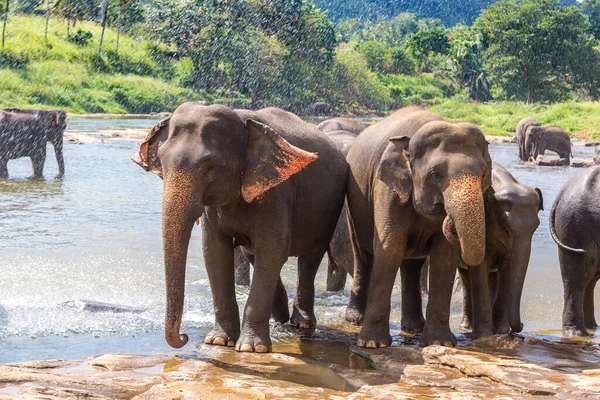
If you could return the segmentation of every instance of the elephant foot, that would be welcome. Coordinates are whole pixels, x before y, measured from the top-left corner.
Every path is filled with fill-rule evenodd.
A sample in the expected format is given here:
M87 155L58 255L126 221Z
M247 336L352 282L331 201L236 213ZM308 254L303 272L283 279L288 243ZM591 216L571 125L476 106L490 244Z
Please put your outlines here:
M488 327L483 328L473 329L471 336L473 340L475 340L491 336L493 335L492 329Z
M509 324L508 321L504 321L495 324L492 326L492 330L494 334L506 334L510 333L511 329Z
M425 320L422 316L419 318L402 318L401 325L401 329L405 332L411 334L417 334L423 332L425 324Z
M363 327L360 332L357 339L357 346L375 349L376 348L382 348L389 347L392 343L392 338L389 332L389 327L385 329L367 328Z
M290 319L290 323L294 326L301 329L315 329L317 323L316 318L313 312L306 312L301 310L296 306L294 305L292 315Z
M426 346L435 345L440 345L450 347L456 346L457 342L456 338L449 328L448 326L444 327L438 327L440 326L433 327L426 324L425 328L423 332L420 337L421 343Z
M258 331L248 327L244 327L240 336L235 345L235 351L241 352L268 353L272 351L272 345L269 333L268 328L264 331Z
M345 314L345 320L350 323L354 325L360 326L363 324L364 318L364 314L358 307L354 305L348 304Z
M563 326L563 331L566 336L570 336L587 337L592 336L587 330L585 327L573 327L565 326L564 328Z
M207 335L205 338L204 343L207 344L221 346L233 347L236 342L236 337L240 337L239 336L239 332L237 335L228 335L224 329L220 325L216 324L213 328Z
M596 323L595 319L592 318L591 320L587 320L585 321L585 325L587 329L594 330L598 328L598 324Z

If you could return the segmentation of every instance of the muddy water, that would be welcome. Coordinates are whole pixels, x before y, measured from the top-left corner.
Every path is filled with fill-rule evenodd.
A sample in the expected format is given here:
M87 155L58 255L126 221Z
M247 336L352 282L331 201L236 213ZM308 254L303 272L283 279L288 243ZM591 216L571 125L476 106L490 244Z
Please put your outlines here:
M111 141L100 144L65 144L66 176L60 180L53 179L58 169L50 151L45 171L46 181L29 182L30 164L26 158L9 162L10 180L0 183L0 363L39 359L61 358L68 359L109 352L163 353L171 351L162 338L164 291L161 246L161 203L162 183L156 176L146 173L129 160L137 148L137 143ZM559 189L578 169L534 167L517 164L515 145L492 145L491 152L494 160L501 162L522 182L543 190L547 211L541 213L542 222L534 240L533 252L522 305L525 331L560 338L562 288L556 248L548 233L548 212ZM183 327L193 342L200 342L213 320L210 289L201 254L200 229L195 227L190 248ZM342 322L348 292L335 294L325 292L325 268L321 268L317 278L316 310L320 323L353 331ZM89 131L118 128L149 128L156 120L102 120L80 119L68 121L70 129ZM78 301L83 299L120 304L144 309L140 314L84 311ZM296 281L295 261L291 260L284 268L283 277L291 299ZM276 351L297 336L280 327L273 330ZM393 333L398 334L400 295L398 281L393 298ZM454 295L452 327L458 330L460 315L460 293ZM592 149L574 148L575 156L592 157ZM247 289L237 288L238 302L244 304L248 294ZM189 346L175 353L194 352L193 346ZM405 340L397 335L396 342Z

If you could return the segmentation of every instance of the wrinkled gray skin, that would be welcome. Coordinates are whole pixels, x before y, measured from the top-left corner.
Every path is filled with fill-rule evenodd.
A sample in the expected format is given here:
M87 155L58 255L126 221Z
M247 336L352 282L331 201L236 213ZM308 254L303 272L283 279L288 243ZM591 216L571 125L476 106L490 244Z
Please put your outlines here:
M334 118L323 122L318 125L318 129L325 133L337 131L344 131L352 133L357 135L364 130L370 126L371 124L367 122L348 118Z
M519 183L502 165L494 162L492 170L492 190L487 192L485 201L486 213L486 252L484 261L480 266L468 267L461 262L459 270L463 291L463 319L461 326L466 329L472 329L472 339L511 332L521 332L523 327L520 315L520 305L523 286L529 262L533 235L539 225L538 211L543 210L543 197L541 191Z
M558 126L531 126L527 129L525 141L525 148L530 150L529 156L535 160L537 159L538 155L544 155L546 150L549 150L557 153L561 159L566 159L566 165L570 165L570 157L572 156L571 145L571 141L568 133Z
M54 148L59 170L58 177L63 176L65 171L63 153L63 135L66 128L66 115L63 111L57 110L19 109L12 108L0 110L0 179L8 178L7 164L9 160L26 157L31 159L33 173L32 178L42 178L46 156L46 143L50 142Z
M527 149L525 145L526 133L529 127L534 126L539 126L541 125L538 121L531 117L524 117L518 124L516 128L516 141L518 146L519 152L519 160L527 162L531 153L531 149Z
M391 342L389 330L390 300L397 271L400 266L402 279L402 329L409 332L423 331L419 339L426 345L435 344L453 345L457 342L449 327L450 303L457 266L461 258L467 265L480 265L485 255L485 213L483 199L484 194L491 186L491 161L484 135L475 125L464 123L448 123L437 114L414 108L400 110L367 129L358 136L347 157L350 167L347 201L349 213L349 223L355 259L354 280L346 315L348 322L364 325L356 340L359 346L373 348L390 346ZM430 255L429 297L426 323L423 317L420 293L420 274L425 258Z
M591 336L587 329L594 329L598 327L594 314L594 290L597 282L600 278L600 230L600 165L595 165L590 168L581 172L569 180L559 193L550 214L550 229L552 236L559 248L559 258L564 290L564 304L562 320L563 332L568 335L583 336Z
M597 145L595 148L595 154L594 161L596 164L600 164L600 146Z
M298 256L299 283L291 319L293 324L314 326L314 279L320 262L327 249L343 205L348 167L344 157L319 130L290 113L274 108L256 111L236 110L221 105L203 106L193 103L185 103L176 109L171 118L158 124L141 145L134 161L145 169L159 174L164 179L163 210L163 242L167 295L165 337L170 346L180 348L188 342L188 336L180 333L183 309L187 252L192 229L196 220L201 219L203 254L213 296L215 324L204 340L207 344L233 346L240 352L269 352L272 348L269 333L269 321L274 303L287 310L287 299L279 295L282 286L279 277L284 262L291 256ZM255 267L241 330L234 281L234 248L237 244Z

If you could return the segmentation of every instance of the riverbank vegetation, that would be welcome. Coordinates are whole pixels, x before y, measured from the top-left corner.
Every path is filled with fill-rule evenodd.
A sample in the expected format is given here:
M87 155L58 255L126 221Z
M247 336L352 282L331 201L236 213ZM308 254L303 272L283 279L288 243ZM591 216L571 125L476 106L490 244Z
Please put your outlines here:
M278 106L306 116L315 102L328 102L337 114L382 115L398 107L416 104L430 107L453 119L464 119L480 124L488 133L509 134L524 115L534 114L544 123L555 123L578 135L595 135L600 107L591 101L600 97L600 52L597 38L600 31L600 0L586 0L574 7L570 0L472 1L458 1L451 10L443 11L453 2L400 0L360 6L334 0L242 0L231 2L200 0L89 0L83 1L9 0L9 8L4 49L0 53L0 106L56 106L73 112L143 113L169 111L185 100L201 100L248 108ZM108 27L102 34L102 20ZM46 35L47 12L50 16Z

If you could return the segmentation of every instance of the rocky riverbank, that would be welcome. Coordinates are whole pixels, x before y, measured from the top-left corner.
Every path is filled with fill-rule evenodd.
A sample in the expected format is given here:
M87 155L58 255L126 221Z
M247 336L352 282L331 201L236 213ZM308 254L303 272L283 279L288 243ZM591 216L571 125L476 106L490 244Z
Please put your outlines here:
M0 365L0 399L24 398L67 399L87 398L92 399L283 399L442 399L475 398L490 399L547 398L564 399L583 398L600 399L600 350L597 345L586 343L556 343L530 337L497 336L473 342L461 340L458 348L435 346L422 348L409 340L392 348L371 350L354 347L354 334L341 332L332 328L319 327L312 335L302 337L291 331L289 341L274 344L275 353L265 355L236 353L233 349L201 345L193 356L185 357L109 354L78 361L44 361Z

